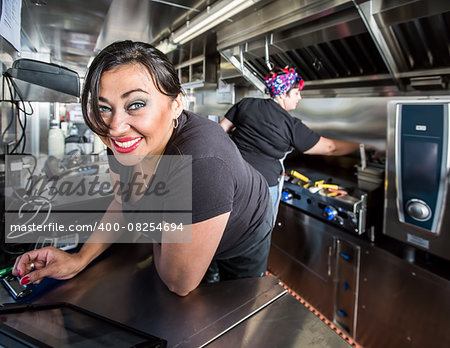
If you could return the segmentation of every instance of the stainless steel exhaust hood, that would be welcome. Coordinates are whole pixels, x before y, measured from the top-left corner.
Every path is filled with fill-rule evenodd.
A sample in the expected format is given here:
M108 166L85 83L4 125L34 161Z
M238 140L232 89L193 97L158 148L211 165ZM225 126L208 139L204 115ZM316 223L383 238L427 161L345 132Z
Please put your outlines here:
M297 68L307 84L306 94L328 96L351 94L366 95L402 95L427 93L432 94L441 94L449 88L450 64L450 1L444 0L374 0L370 1L346 0L278 0L268 4L259 10L219 29L217 33L218 48L222 56L233 65L247 80L252 81L257 88L262 89L262 81L269 71L269 65L284 66L288 64Z
M13 98L26 101L49 102L77 102L80 94L80 83L78 74L76 72L61 66L44 62L28 59L19 59L14 62L12 67L7 70L5 74L13 79L16 89L16 94Z

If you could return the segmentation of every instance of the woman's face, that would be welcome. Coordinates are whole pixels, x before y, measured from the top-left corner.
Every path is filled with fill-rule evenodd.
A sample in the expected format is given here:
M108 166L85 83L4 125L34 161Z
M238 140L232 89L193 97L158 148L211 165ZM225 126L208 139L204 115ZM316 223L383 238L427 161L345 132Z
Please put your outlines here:
M182 113L182 105L181 94L174 100L158 91L149 72L144 66L136 64L128 64L117 67L102 74L100 82L99 101L100 114L105 122L109 127L109 135L102 138L103 142L112 150L115 156L122 164L129 165L137 164L146 155L162 155L173 131L173 121Z
M302 99L300 90L297 88L293 88L287 93L286 93L279 95L274 98L284 110L288 111L295 110L299 101Z
M285 103L285 110L289 111L290 110L295 110L299 101L301 100L301 93L299 89L297 88L293 88L286 94Z

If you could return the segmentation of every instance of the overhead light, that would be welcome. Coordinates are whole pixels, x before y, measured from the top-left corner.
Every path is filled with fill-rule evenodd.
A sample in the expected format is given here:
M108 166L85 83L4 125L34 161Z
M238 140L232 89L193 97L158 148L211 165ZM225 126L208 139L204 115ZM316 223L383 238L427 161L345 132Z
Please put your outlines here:
M227 0L222 0L210 7L208 11L202 13L197 16L183 29L175 31L173 37L173 42L179 44L183 44L191 40L212 28L227 20L236 14L244 10L259 0L235 0L231 1Z

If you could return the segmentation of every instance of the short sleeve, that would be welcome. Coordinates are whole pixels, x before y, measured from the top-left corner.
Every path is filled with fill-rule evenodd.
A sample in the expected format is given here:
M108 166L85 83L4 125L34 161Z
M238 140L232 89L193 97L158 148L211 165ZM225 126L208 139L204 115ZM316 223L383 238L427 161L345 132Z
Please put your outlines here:
M110 170L115 173L120 174L121 165L118 162L113 153L111 149L108 148L107 151L108 162Z
M298 151L303 152L307 151L315 145L320 139L320 135L315 132L309 128L299 119L294 119L293 132L293 145Z
M236 116L238 113L239 103L238 103L234 105L227 111L227 112L224 117L230 121L234 124L236 124L237 121Z
M234 192L235 187L231 170L222 159L212 157L194 160L192 166L192 223L200 222L228 212L232 212Z

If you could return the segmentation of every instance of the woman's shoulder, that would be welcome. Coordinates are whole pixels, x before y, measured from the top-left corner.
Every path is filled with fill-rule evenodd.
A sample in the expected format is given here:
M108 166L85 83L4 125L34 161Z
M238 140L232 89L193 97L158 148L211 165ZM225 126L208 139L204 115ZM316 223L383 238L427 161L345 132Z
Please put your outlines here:
M206 141L210 140L215 137L220 136L218 137L226 136L226 134L217 122L215 122L203 116L194 113L189 111L184 111L182 116L184 116L176 135L176 139L183 139L191 141Z
M249 97L245 97L238 102L237 105L240 105L241 107L258 106L263 105L265 106L270 105L273 103L273 99L271 98L261 98Z
M217 156L224 152L233 151L233 143L229 137L220 126L218 123L196 114L189 111L184 111L182 115L182 119L175 135L169 145L170 149L166 153L182 155L191 155L194 159L200 157Z

